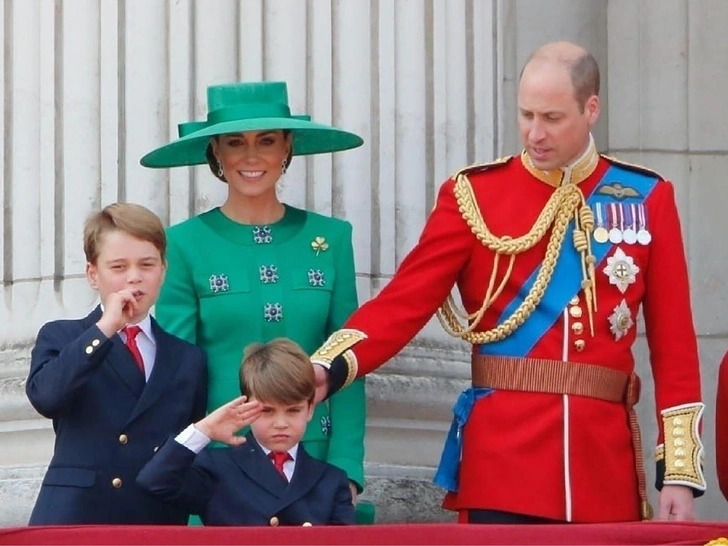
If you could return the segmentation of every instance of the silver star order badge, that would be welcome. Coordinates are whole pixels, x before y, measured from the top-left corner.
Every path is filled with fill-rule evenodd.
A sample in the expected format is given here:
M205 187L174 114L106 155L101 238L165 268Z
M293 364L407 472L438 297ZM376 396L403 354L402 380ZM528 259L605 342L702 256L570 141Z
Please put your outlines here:
M610 284L615 285L621 293L625 293L630 284L636 282L636 276L640 269L634 262L633 258L625 254L620 247L617 249L613 256L607 257L607 265L603 271L609 278Z
M618 340L625 336L627 332L634 324L631 311L628 306L624 298L614 309L612 314L609 316L610 330L614 335L616 340Z

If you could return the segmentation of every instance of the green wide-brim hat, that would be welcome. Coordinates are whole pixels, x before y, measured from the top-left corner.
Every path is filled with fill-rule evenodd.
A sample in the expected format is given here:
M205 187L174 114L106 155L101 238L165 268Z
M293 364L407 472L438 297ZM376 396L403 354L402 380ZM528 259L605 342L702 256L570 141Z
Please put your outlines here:
M180 138L148 153L140 161L143 166L153 168L163 168L207 164L206 151L211 137L225 134L252 131L279 130L290 130L292 135L292 155L308 155L340 151L355 148L363 144L363 139L355 134L329 126L312 122L308 116L290 114L286 82L254 82L211 86L207 88L208 113L206 121L185 122L178 126Z

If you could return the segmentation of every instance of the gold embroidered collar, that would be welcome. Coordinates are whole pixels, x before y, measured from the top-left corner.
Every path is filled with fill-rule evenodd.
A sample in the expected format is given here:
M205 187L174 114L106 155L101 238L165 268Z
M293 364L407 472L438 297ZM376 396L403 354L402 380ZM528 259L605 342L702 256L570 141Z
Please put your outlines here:
M524 150L521 155L522 162L526 169L536 178L554 187L558 187L566 183L570 183L579 184L593 173L597 166L599 157L594 142L593 138L590 134L590 140L589 145L584 153L574 162L570 165L561 168L548 171L540 170L534 166L528 153Z

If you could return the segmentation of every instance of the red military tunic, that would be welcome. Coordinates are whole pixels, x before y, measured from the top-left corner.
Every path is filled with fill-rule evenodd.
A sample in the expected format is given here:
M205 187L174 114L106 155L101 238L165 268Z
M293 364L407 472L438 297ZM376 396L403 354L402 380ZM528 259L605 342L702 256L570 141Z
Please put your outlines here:
M458 493L448 493L444 507L455 510L491 509L577 522L635 521L640 518L635 459L625 405L585 397L499 390L477 402L464 429ZM640 305L645 316L659 423L661 410L687 404L702 408L696 338L691 313L687 268L672 184L660 179L645 201L648 228L653 238L648 245L614 244L596 270L597 310L594 314L594 337L590 333L583 291L564 310L526 356L601 365L630 374L635 369L632 348L638 331L632 323L617 337L611 328L610 318L624 299L634 323ZM462 214L453 192L455 180L445 181L417 245L402 262L395 276L379 295L356 311L343 327L366 337L340 354L358 366L357 375L367 374L394 356L423 327L457 283L465 311L473 314L482 304L494 262L494 253L476 239ZM558 184L561 175L528 169L523 155L468 174L481 215L493 235L518 237L529 232ZM509 283L485 314L476 331L492 329L525 280L543 262L549 233L534 247L516 257ZM592 146L579 165L574 165L572 179L587 197L609 167L611 160L597 156ZM604 267L619 248L639 269L623 294L611 281ZM500 259L501 279L509 259ZM662 425L658 444L664 442Z
M728 500L728 352L724 355L719 368L716 407L716 427L715 431L716 439L716 453L715 458L719 485L724 497Z

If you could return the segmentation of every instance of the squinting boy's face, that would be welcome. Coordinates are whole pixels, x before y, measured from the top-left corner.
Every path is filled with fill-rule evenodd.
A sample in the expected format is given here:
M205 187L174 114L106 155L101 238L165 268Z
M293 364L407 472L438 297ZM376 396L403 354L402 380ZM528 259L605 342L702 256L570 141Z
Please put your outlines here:
M251 423L251 430L259 444L273 451L287 451L301 440L307 425L313 415L313 404L307 401L303 401L292 405L262 402L262 411L259 417Z
M165 274L165 267L158 249L151 242L139 239L123 231L115 230L104 235L100 242L100 250L95 264L87 264L87 279L90 285L99 292L102 303L106 303L107 295L126 289L130 289L136 298L137 312L130 322L134 323L144 318L156 300Z

